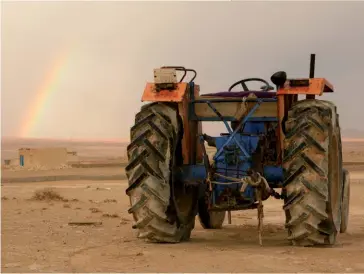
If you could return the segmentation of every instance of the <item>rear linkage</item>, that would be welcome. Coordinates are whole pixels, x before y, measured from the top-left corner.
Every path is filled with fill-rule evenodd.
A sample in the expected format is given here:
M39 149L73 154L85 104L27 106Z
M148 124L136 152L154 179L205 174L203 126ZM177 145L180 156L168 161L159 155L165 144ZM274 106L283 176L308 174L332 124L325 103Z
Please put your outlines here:
M240 179L235 178L222 175L216 172L215 175L225 179L231 180L231 181L243 183L240 192L244 192L247 186L250 185L255 188L255 196L258 203L257 211L258 213L258 234L259 244L262 246L263 219L264 217L263 204L262 202L264 198L269 198L267 197L272 196L277 199L281 199L281 195L273 190L269 185L267 181L260 173L250 169L247 172L247 176Z
M212 167L209 162L209 160L204 143L205 140L209 146L216 147L216 143L214 138L205 134L199 136L202 149L203 159L207 173L207 177L206 181L209 186L209 191L212 192L212 180L215 176L232 181L230 182L224 182L225 185L234 182L243 183L240 192L243 194L248 185L252 186L255 190L255 197L258 202L257 209L258 217L258 234L259 244L262 245L263 220L264 216L263 206L262 202L272 196L277 199L284 199L283 196L270 187L266 179L258 172L251 168L247 170L247 176L240 178L229 177L213 171ZM250 112L243 120L239 122L237 126L231 129L228 124L223 118L216 108L212 104L211 102L206 102L214 112L224 123L230 135L229 140L225 143L225 147L234 137L235 140L235 135L241 128L249 117L259 106L261 102L259 100ZM248 156L248 154L237 139L236 142L242 152ZM216 153L215 157L217 157L221 154L224 147L221 147L219 151ZM231 216L229 213L229 223L231 223Z

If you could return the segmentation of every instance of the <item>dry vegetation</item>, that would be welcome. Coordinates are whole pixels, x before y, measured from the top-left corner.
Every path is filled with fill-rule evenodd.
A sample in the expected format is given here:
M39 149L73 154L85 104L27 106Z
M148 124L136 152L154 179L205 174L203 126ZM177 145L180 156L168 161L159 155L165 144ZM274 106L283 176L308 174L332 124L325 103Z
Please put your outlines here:
M113 214L106 213L102 215L102 217L109 218L119 218L119 215L115 213Z
M37 190L32 197L31 200L40 201L57 201L68 202L68 199L66 199L59 194L59 193L54 190L50 188L46 188L46 189Z

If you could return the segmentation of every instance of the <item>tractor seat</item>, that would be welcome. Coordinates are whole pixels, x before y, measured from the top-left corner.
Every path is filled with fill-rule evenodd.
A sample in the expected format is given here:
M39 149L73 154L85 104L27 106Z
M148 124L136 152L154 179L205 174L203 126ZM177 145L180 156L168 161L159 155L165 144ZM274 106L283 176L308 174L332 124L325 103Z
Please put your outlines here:
M275 98L276 96L276 92L262 91L247 91L233 92L229 92L225 91L225 92L212 93L206 94L201 94L200 97L217 97L236 98L241 98L246 97L250 94L252 93L259 98L266 99L271 98Z

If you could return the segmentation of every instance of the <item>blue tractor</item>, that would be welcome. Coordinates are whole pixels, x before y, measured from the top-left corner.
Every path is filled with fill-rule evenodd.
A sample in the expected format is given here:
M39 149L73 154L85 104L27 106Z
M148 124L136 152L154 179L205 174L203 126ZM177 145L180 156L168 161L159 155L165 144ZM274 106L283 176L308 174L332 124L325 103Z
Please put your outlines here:
M227 213L236 210L257 209L260 217L263 209L262 202L271 197L282 200L286 218L285 226L288 232L288 240L295 245L334 245L338 234L346 231L348 223L350 184L348 172L343 169L340 126L336 106L331 102L315 98L327 92L333 92L333 87L325 78L314 78L315 55L312 53L309 78L289 79L284 71L275 72L271 78L274 88L268 81L258 78L243 79L233 84L228 91L201 95L199 86L195 84L196 71L177 66L154 69L154 82L146 84L142 101L152 102L144 105L136 115L135 123L131 128L131 142L127 148L129 162L126 168L129 185L126 192L130 199L129 213L133 215L134 221L133 228L138 230L138 237L151 241L174 243L188 240L195 225L196 215L204 229L220 229ZM202 122L223 122L228 132L214 138L202 133ZM257 91L248 90L247 82L259 81L264 85ZM212 162L209 158L207 145L216 149ZM190 81L184 81L188 73L195 74ZM233 91L234 87L242 85L242 91ZM298 100L298 95L304 95L306 99ZM177 72L183 73L179 81Z

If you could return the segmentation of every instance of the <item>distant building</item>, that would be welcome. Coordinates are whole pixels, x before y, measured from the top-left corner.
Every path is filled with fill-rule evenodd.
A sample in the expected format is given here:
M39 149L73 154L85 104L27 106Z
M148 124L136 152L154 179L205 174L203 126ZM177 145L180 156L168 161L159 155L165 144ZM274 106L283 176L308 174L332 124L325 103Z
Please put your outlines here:
M68 163L71 163L78 162L79 158L78 160L78 155L76 151L68 151L67 154L68 154L67 159Z
M60 148L54 147L56 148L23 148L19 149L19 165L27 168L32 167L38 167L57 168L63 166L67 164L68 154L66 148Z

